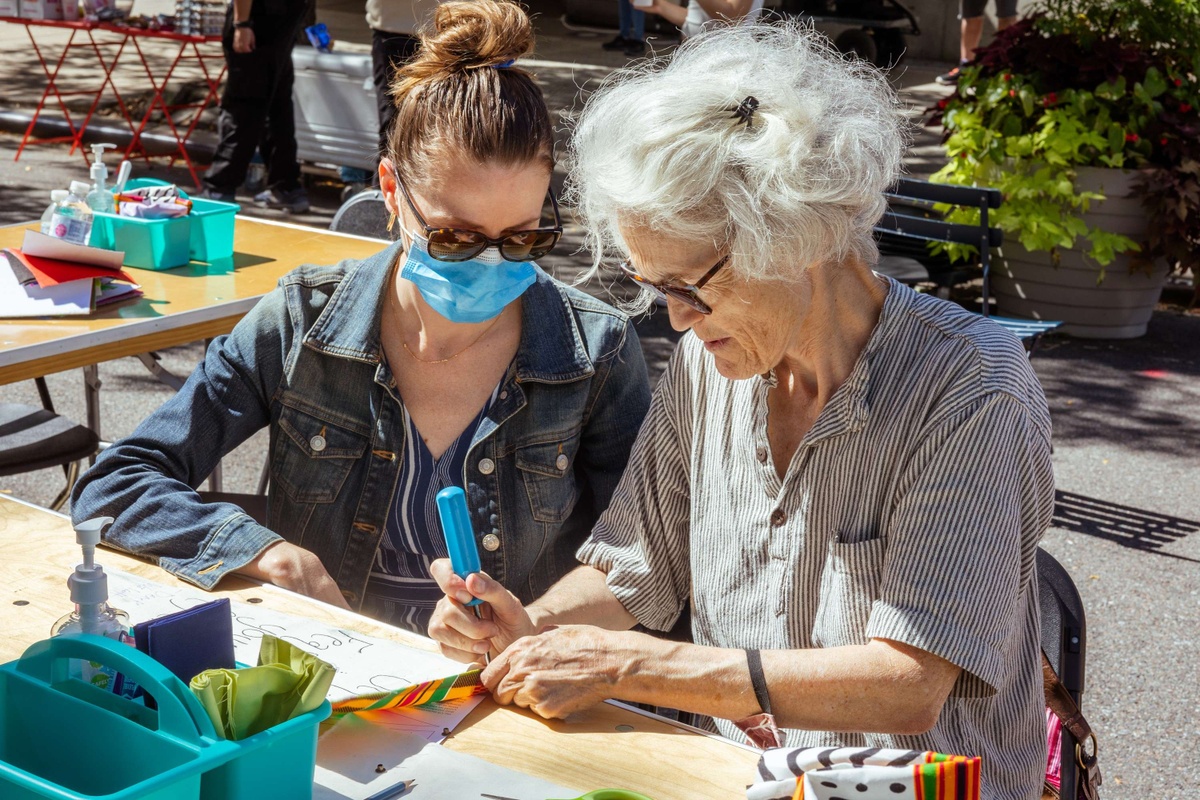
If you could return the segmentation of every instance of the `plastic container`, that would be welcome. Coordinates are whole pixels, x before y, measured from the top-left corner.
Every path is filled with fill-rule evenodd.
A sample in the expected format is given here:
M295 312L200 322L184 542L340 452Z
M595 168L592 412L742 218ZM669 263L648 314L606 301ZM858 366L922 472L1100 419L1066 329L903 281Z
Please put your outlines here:
M0 796L6 800L258 800L310 800L319 725L331 713L329 704L241 741L221 741L193 693L165 667L137 650L98 636L69 634L32 645L18 661L0 666ZM95 660L134 678L157 701L157 712L67 676L70 659Z
M189 254L193 260L210 263L220 259L230 258L234 251L235 216L240 210L239 204L223 202L201 198L192 198L193 206L190 216L192 220Z
M169 269L185 265L190 261L190 241L192 226L190 215L173 219L150 220L123 216L95 211L90 244L97 247L126 251L124 264L131 267L153 270Z
M93 212L84 201L90 187L85 181L72 181L69 194L59 205L51 217L49 235L73 243L83 245L89 244L94 218Z
M57 211L60 203L65 200L69 193L67 190L54 190L50 192L51 201L41 217L40 225L40 229L43 234L50 235L51 220L53 216Z
M191 222L189 238L189 258L193 260L209 263L232 256L234 249L235 216L240 210L240 205L201 198L191 198L193 203L192 211L188 216ZM130 190L148 186L169 185L163 180L142 178L128 181L125 189ZM186 193L181 192L181 196L188 197Z

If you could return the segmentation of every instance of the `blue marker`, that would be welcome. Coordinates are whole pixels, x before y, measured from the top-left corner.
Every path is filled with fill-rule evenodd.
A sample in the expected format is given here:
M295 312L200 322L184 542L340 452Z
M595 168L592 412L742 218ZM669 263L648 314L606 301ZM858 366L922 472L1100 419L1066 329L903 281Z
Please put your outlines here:
M449 487L437 493L436 500L440 520L454 574L465 580L470 574L481 572L481 564L469 515L464 491L458 487ZM474 598L466 605L471 606L475 617L482 620L480 606L482 602L479 598ZM490 654L484 653L485 663L490 663Z
M449 487L437 493L436 500L441 524L454 574L465 580L468 575L481 571L481 565L463 489L456 487ZM482 601L475 597L467 605L478 606ZM479 616L477 608L475 616Z

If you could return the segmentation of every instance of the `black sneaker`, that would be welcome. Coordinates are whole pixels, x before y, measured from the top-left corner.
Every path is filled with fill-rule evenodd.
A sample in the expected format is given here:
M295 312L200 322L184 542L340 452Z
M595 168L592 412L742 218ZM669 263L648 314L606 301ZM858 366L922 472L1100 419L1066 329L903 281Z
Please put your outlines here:
M938 75L935 80L939 85L948 86L957 84L961 74L961 65L960 65L943 74Z
M265 190L254 197L255 203L259 206L279 210L284 210L294 214L306 213L310 208L309 201L303 187L290 191L281 191L274 189Z
M631 41L620 35L618 35L611 40L602 44L602 49L609 51L624 51Z
M201 192L199 196L204 199L208 199L221 202L232 203L236 203L236 195L233 193L224 193L210 188L206 188Z
M626 40L626 45L623 49L624 55L631 57L640 57L644 55L646 50L646 45L644 41L634 40Z

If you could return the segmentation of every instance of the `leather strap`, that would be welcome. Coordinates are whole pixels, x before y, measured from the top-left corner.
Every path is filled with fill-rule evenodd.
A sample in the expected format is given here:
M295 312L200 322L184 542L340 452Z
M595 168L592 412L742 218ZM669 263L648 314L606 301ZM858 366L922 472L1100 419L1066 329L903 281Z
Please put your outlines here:
M1098 787L1103 783L1098 764L1098 745L1095 735L1069 691L1061 682L1043 651L1042 663L1045 703L1058 718L1076 741L1076 763L1080 767L1078 797L1087 800L1098 800ZM1070 794L1064 792L1065 797L1070 798ZM1087 748L1090 740L1090 754Z
M772 714L770 701L762 666L760 652L756 649L745 649L753 690L761 712L768 715Z

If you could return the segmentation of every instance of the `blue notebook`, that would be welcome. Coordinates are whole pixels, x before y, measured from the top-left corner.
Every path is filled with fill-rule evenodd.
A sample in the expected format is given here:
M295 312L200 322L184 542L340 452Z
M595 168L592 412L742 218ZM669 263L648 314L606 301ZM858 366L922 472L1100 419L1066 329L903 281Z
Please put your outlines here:
M235 664L231 608L227 597L208 603L135 625L134 636L137 649L145 653L168 668L187 685L195 675L208 669L221 668L234 669Z

